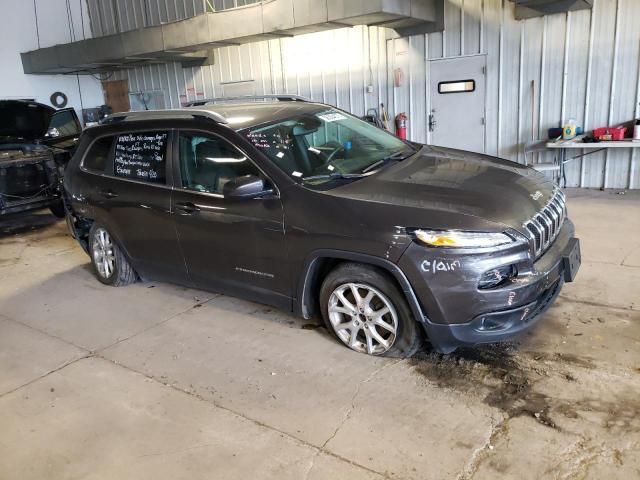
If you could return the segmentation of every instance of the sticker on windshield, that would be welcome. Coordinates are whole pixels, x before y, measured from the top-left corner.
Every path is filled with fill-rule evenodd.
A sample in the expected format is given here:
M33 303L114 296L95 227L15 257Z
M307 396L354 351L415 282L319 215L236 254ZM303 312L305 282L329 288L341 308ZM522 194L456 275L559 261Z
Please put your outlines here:
M318 115L318 117L326 122L333 122L341 120L346 120L345 116L339 113L328 113L326 114Z
M291 173L292 176L297 177L302 177L303 173L296 171L295 171Z
M275 155L279 158L281 158L285 156L285 153L281 151L279 152Z

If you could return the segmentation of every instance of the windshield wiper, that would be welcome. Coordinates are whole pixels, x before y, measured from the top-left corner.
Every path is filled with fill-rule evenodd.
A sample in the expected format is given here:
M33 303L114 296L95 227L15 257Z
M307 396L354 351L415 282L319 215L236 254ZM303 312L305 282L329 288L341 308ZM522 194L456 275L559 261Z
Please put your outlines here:
M329 179L327 180L336 179L355 179L362 178L368 176L364 173L347 173L333 172L329 174L316 175L304 177L301 180L305 182L310 181L320 180Z
M376 168L385 164L390 161L400 161L404 160L412 155L416 153L416 150L411 149L408 151L402 150L394 153L385 157L378 161L368 166L361 171L363 174L375 169Z

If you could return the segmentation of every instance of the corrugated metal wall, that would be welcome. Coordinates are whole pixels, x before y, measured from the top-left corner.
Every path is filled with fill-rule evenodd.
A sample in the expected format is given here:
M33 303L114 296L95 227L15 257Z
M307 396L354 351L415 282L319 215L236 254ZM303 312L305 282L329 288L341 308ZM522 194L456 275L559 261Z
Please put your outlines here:
M213 66L182 69L179 64L151 65L117 73L117 78L129 78L131 92L158 90L165 92L165 104L176 108L182 101L221 95L276 93L296 93L338 106L359 115L383 102L392 114L403 111L410 115L410 138L423 142L429 141L425 118L429 110L428 60L477 54L487 54L486 152L525 163L524 143L544 136L547 129L573 117L586 129L628 121L640 115L640 0L594 0L594 9L554 15L522 21L515 20L513 3L506 0L446 0L445 5L445 32L392 39L392 32L379 28L358 27L217 49ZM203 11L205 3L200 0L89 0L94 33L108 33L181 18ZM640 153L626 149L588 155L567 165L568 186L620 188L640 188ZM400 88L393 87L392 70L399 67L403 69L406 80ZM368 84L374 85L374 93L365 93ZM544 161L543 155L533 161Z
M190 17L208 11L228 9L258 2L260 0L87 0L91 19L93 36L101 36L174 21Z

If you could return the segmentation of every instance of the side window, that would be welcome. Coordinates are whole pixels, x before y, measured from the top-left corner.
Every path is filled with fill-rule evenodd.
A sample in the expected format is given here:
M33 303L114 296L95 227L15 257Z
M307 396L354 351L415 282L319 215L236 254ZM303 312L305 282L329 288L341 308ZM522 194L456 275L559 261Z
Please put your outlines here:
M113 137L103 137L94 142L86 154L84 158L82 166L87 170L102 173L104 173L111 150L113 143Z
M180 169L183 187L193 191L222 194L225 183L242 176L249 175L261 176L260 172L255 165L227 141L217 137L200 134L181 133L179 138L180 160Z
M160 184L166 183L166 156L168 137L168 132L136 132L134 133L122 134L117 137L115 149L114 168L114 176Z
M80 133L80 128L77 119L70 109L63 111L59 111L53 114L51 118L46 136L49 137L63 137L77 135Z

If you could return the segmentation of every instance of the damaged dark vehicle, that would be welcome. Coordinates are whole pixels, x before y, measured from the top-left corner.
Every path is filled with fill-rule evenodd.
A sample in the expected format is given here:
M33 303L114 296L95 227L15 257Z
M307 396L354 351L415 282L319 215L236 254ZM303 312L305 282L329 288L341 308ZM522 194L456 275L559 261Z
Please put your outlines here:
M406 142L337 108L292 97L275 100L214 104L172 111L113 114L104 125L86 129L64 179L71 232L91 258L97 278L106 285L123 286L140 278L167 281L246 298L275 306L308 318L321 315L331 335L353 350L374 355L409 356L416 352L425 338L441 353L463 346L508 340L534 326L557 297L564 283L573 281L580 264L580 247L567 213L564 193L550 179L526 166L486 155Z
M57 110L52 107L32 101L12 100L0 100L0 216L48 207L54 215L60 218L65 216L64 207L61 196L62 186L62 174L77 144L81 129L76 113L72 108Z

